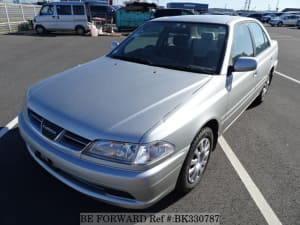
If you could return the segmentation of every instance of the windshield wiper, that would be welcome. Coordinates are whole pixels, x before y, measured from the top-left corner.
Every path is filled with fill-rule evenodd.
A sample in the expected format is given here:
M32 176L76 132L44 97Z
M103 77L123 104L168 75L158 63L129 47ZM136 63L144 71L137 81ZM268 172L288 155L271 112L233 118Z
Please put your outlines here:
M140 58L125 56L113 55L110 57L117 59L119 59L127 61L135 62L140 63L142 64L153 65L153 64L150 60L142 58Z
M210 70L198 69L193 68L189 66L182 66L167 64L154 64L154 66L156 66L172 69L185 71L199 73L211 74L215 74L214 72Z

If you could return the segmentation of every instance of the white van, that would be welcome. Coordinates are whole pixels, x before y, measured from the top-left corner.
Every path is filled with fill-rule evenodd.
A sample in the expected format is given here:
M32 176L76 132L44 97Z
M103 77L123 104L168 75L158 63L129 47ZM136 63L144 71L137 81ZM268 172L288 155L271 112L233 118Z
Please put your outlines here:
M88 25L88 19L86 11L86 5L80 2L54 2L52 3L48 3L43 5L40 11L39 15L34 18L34 28L38 34L42 34L48 31L76 31L77 34L83 34L87 32L89 28Z

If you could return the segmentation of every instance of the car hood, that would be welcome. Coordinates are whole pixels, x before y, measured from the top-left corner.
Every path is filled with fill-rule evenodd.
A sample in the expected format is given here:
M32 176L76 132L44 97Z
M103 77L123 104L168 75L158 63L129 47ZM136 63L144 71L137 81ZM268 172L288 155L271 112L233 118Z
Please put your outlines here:
M33 86L28 93L28 107L48 120L68 130L91 140L98 139L103 139L124 141L131 142L139 142L145 132L163 119L163 117L180 104L192 97L193 93L210 80L211 76L207 75L156 67L109 58L110 57L103 57L86 64L78 66L49 78Z

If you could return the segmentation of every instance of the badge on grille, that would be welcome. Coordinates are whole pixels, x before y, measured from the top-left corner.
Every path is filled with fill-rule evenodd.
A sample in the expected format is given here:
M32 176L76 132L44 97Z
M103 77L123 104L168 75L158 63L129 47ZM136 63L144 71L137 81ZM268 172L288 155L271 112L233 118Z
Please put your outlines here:
M51 121L44 120L42 124L41 129L42 134L46 136L47 137L52 140L56 138L63 129L60 127L50 122Z

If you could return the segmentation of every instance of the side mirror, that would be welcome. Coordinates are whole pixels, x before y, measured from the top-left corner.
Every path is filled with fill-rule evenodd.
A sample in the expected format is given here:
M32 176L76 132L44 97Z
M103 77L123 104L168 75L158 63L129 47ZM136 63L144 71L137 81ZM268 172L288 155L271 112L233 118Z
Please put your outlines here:
M114 40L111 44L111 50L115 49L119 44L119 42L115 41Z
M241 57L234 63L233 68L233 72L244 72L256 70L257 66L257 62L254 58L242 57Z

